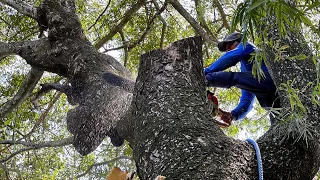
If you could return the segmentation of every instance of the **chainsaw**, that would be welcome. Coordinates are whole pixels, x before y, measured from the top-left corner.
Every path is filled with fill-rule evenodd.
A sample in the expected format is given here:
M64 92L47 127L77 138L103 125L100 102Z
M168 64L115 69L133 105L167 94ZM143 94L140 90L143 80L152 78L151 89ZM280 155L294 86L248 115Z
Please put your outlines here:
M214 94L214 93L209 90L207 90L207 96L209 104L209 109L211 112L211 114L215 123L219 126L223 128L229 127L231 125L231 121L229 122L224 121L220 118L226 113L224 111L219 108L219 104L218 99Z

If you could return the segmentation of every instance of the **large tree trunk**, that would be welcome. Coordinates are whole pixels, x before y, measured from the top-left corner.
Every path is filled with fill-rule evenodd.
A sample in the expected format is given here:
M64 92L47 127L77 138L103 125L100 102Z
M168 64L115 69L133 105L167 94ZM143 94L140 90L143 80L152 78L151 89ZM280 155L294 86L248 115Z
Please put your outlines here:
M134 158L136 162L139 175L141 179L150 179L154 178L158 175L163 175L170 179L250 179L257 176L255 154L252 146L245 142L232 139L225 136L219 127L213 122L207 107L206 101L202 60L202 40L198 37L196 38L190 38L175 42L172 46L165 50L158 50L147 53L142 56L132 104L132 126L134 127L133 138L129 140L134 152Z

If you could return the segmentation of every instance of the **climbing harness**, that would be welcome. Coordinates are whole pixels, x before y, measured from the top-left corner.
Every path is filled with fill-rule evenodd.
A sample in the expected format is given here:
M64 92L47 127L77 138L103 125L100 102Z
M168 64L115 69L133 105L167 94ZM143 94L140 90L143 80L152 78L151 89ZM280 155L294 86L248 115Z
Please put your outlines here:
M261 156L258 144L252 139L249 138L245 141L247 141L253 145L255 150L257 159L258 167L259 180L263 180L263 169Z

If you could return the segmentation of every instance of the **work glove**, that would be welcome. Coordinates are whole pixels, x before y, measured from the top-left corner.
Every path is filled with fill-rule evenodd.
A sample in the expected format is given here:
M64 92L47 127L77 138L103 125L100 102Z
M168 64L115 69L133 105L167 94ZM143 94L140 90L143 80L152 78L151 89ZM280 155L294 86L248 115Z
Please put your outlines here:
M219 108L220 113L219 114L221 120L226 123L227 126L225 127L229 127L230 126L233 119L233 117L231 113L226 111L224 111Z

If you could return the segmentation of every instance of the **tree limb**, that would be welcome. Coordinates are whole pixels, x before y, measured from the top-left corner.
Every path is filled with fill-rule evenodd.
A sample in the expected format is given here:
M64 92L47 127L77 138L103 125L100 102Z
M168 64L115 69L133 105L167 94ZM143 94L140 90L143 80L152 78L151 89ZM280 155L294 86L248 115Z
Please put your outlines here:
M0 2L11 7L15 9L19 12L25 15L34 19L37 19L37 9L34 7L30 5L23 1L19 0L0 0Z
M36 56L35 55L35 53L42 51L45 51L50 49L50 45L48 39L44 38L39 40L34 41L30 41L12 42L6 43L4 42L0 42L0 59L7 56L17 54L15 55L19 55L23 58L30 57L30 55Z
M93 164L90 166L88 168L85 172L81 174L76 176L76 178L79 178L84 176L89 173L92 169L94 167L95 167L111 163L117 161L121 159L127 159L132 160L132 158L128 156L119 156L121 157L117 157L111 160L98 163Z
M230 30L230 26L227 19L226 20L226 15L219 1L217 0L213 0L213 4L217 7L219 12L222 19L223 25L227 30Z
M129 69L128 69L121 64L121 63L111 56L106 54L101 53L105 61L115 69L123 76L130 79L133 79L133 77Z
M34 104L36 104L35 100L36 102L40 97L49 92L52 90L56 90L66 94L68 95L68 91L70 91L71 87L66 84L68 83L63 83L65 84L61 85L57 82L55 83L50 83L40 84L41 88L37 93L35 93L31 99L31 102L32 100ZM59 81L63 78L60 79L59 77L58 81ZM37 105L34 106L37 107Z
M202 9L203 5L201 4L201 0L194 0L195 2L196 9L197 15L198 21L199 19L200 24L212 37L217 38L217 36L213 34L208 25L206 22L205 18L204 17L204 12L202 12Z
M166 9L167 5L166 1L164 4L150 20L144 32L140 37L140 38L129 45L125 44L122 46L115 48L107 50L106 49L106 53L108 51L120 49L128 47L128 51L129 51L135 47L137 45L142 42L150 30L153 24L154 24L154 20Z
M41 115L29 133L28 133L22 138L26 138L28 137L37 130L37 129L40 125L40 124L44 122L45 119L49 113L49 112L53 107L56 102L60 97L62 94L62 92L57 92L59 93L56 93L52 100L50 102L48 106L45 110Z
M145 2L144 0L139 0L137 3L132 6L132 8L127 11L122 19L122 21L112 29L110 30L109 34L108 34L105 36L99 41L95 44L95 47L98 49L102 47L104 43L105 44L108 41L121 29L125 26L128 21L132 18L133 14L139 10Z
M150 30L153 24L154 24L154 20L165 10L167 6L167 2L164 3L164 4L155 14L150 20L144 32L138 40L134 42L130 45L129 45L128 49L129 51L133 48L138 44L143 41L143 40L146 36Z
M0 42L0 60L5 57L9 56L10 55L16 54L14 49L16 49L12 47L12 44L8 43Z
M159 18L163 25L162 30L160 44L160 48L163 48L164 39L166 30L167 28L167 24L164 18L160 15L159 14ZM160 7L156 0L152 0L153 3L158 11L160 11L161 8Z
M15 156L26 151L39 149L49 147L60 147L72 144L73 142L73 137L69 137L61 140L55 141L47 141L41 142L37 144L29 142L23 141L12 141L8 140L0 141L0 144L16 145L19 144L26 146L28 147L26 148L24 148L14 152L9 156L6 158L0 160L0 163L3 163L9 160Z
M0 57L2 57L14 54L18 55L24 59L25 59L28 64L41 70L46 70L46 71L55 73L62 76L66 76L67 70L68 65L66 60L62 62L57 62L63 55L61 48L52 48L52 41L49 40L49 38L41 38L41 39L33 41L10 42L8 43L0 42ZM66 58L68 57L63 57Z
M123 31L121 31L123 30L119 31L119 33L121 37L123 43L124 51L124 62L123 60L124 63L125 68L127 66L128 58L128 49L127 42L124 35Z
M1 122L5 116L16 108L31 94L37 83L40 79L42 77L43 71L39 70L35 68L31 68L31 69L25 79L20 88L13 98L4 104L0 109L0 114Z
M177 0L169 0L169 3L185 18L195 30L206 42L217 42L217 41L216 37L213 37L204 30L198 23L184 8Z
M93 26L95 26L98 21L106 11L108 8L111 2L111 0L109 0L107 5L103 11L98 17L94 23L95 24L93 24L86 30L90 30Z

